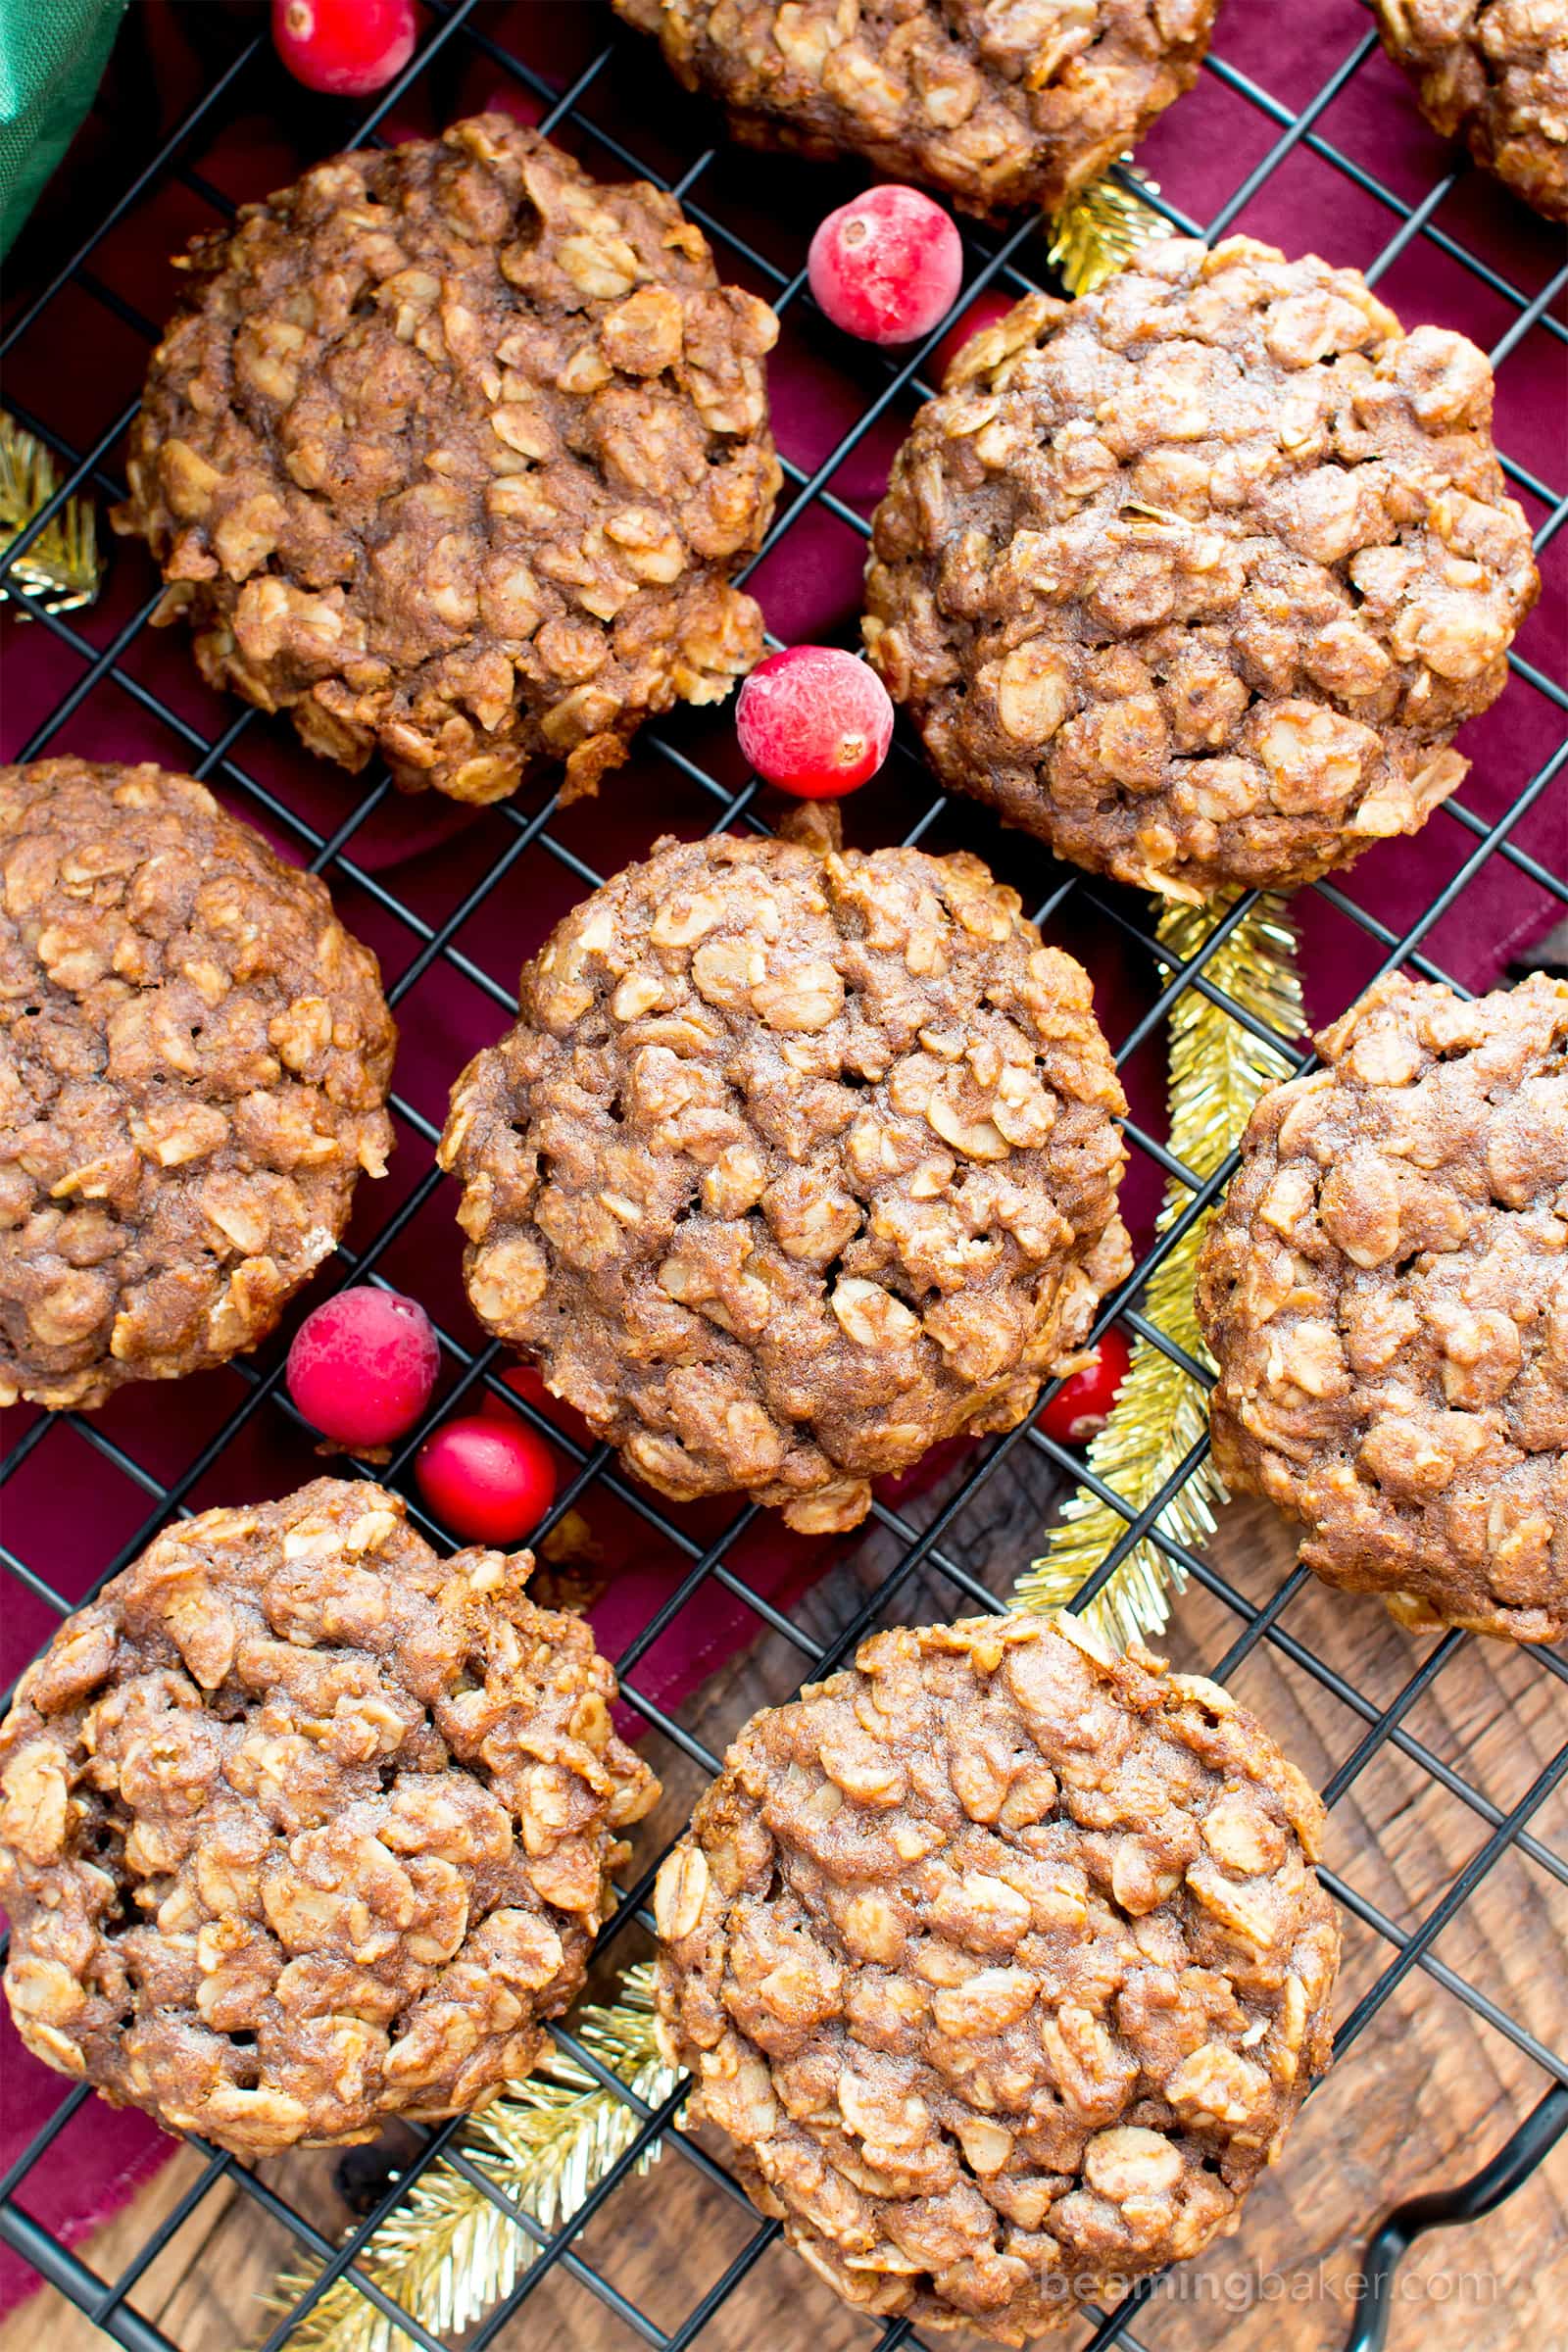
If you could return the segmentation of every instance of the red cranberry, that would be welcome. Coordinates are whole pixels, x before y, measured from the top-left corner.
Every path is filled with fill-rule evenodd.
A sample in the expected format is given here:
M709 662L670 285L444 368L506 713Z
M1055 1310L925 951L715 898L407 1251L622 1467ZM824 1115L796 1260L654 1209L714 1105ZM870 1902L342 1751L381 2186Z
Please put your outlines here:
M736 726L741 749L755 772L800 798L838 798L863 783L883 764L891 740L894 716L890 696L875 673L859 659L837 647L796 646L767 657L746 679L737 702Z
M416 45L416 27L412 0L272 0L272 32L277 52L293 76L310 89L357 98L382 88L407 65Z
M1130 1364L1130 1349L1118 1327L1111 1324L1101 1340L1094 1364L1065 1381L1054 1398L1039 1413L1036 1426L1061 1445L1084 1446L1106 1425L1114 1399Z
M483 1413L449 1421L422 1444L415 1460L419 1489L432 1513L450 1530L466 1541L495 1545L513 1545L528 1534L548 1510L556 1491L556 1469L547 1443L519 1421L503 1421Z
M848 333L882 346L905 343L926 336L954 305L961 284L963 248L952 217L921 191L903 185L878 185L825 217L812 237L808 255L809 283L815 299L831 321Z
M1015 299L993 288L987 288L966 305L956 321L938 342L921 371L923 377L939 388L943 385L948 368L974 336L1006 316L1015 306Z
M295 1335L287 1359L286 1382L291 1398L302 1415L325 1436L352 1449L375 1446L393 1442L415 1424L429 1399L438 1371L439 1348L427 1314L415 1299L394 1292L366 1285L340 1291L311 1311Z

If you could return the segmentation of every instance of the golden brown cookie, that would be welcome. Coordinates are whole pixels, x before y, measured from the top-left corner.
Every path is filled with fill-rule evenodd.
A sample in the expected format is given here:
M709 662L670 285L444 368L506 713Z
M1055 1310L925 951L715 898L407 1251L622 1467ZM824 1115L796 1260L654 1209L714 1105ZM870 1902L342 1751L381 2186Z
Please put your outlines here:
M1443 987L1386 977L1316 1042L1327 1067L1265 1095L1244 1136L1241 1165L1205 1243L1199 1274L1198 1310L1221 1370L1211 1408L1215 1460L1230 1486L1265 1494L1306 1528L1300 1556L1332 1585L1386 1592L1396 1613L1413 1625L1452 1624L1520 1641L1554 1641L1568 1630L1568 984L1541 975L1469 1004Z
M565 2010L581 1985L587 1950L612 1899L608 1874L626 1853L615 1833L650 1809L659 1785L612 1729L614 1679L580 1618L537 1610L522 1592L532 1557L470 1548L441 1559L407 1523L402 1499L373 1484L320 1479L278 1503L208 1512L169 1529L90 1605L70 1618L24 1676L0 1733L0 1892L14 1930L5 1987L20 2034L38 2057L163 2123L253 2157L304 2142L368 2139L394 2115L429 2120L477 2107L529 2070L545 2039L538 2021Z
M1463 139L1477 163L1499 177L1516 195L1549 220L1568 220L1568 0L1372 0L1384 47L1412 80L1423 116L1446 137Z
M482 1323L537 1360L551 1389L578 1409L642 1480L676 1497L744 1490L808 1531L847 1528L865 1515L875 1475L906 1468L942 1438L1013 1427L1051 1372L1075 1363L1102 1295L1131 1269L1115 1199L1124 1151L1114 1120L1125 1106L1083 970L1019 916L1019 901L976 859L892 848L869 855L724 836L660 846L578 906L522 974L518 1024L457 1082L439 1156L462 1180L467 1295Z
M601 186L548 140L494 114L456 124L439 139L335 157L190 250L187 301L155 354L129 459L130 499L115 520L147 540L169 583L161 617L191 622L202 674L267 709L286 708L311 748L357 770L377 751L405 790L429 786L469 803L504 798L536 766L564 762L567 793L592 790L650 713L721 699L761 653L761 615L728 575L759 545L780 477L767 427L762 359L777 335L773 315L751 294L719 285L706 240L670 197L642 182Z
M394 1137L385 1109L395 1040L374 956L342 929L320 879L282 862L259 835L227 814L199 782L147 765L123 767L57 758L0 771L0 1402L25 1397L51 1407L100 1405L121 1383L200 1371L256 1346L342 1235L360 1173L381 1174Z
M1219 0L613 0L620 16L660 39L667 62L687 88L706 91L724 104L733 135L751 145L786 148L827 160L855 152L894 178L920 180L947 195L962 210L986 216L1033 205L1051 212L1110 165L1197 78Z
M1502 690L1507 646L1539 590L1526 518L1505 488L1491 437L1493 375L1484 355L1456 333L1425 325L1406 333L1356 272L1237 239L1158 242L1097 293L1068 304L1036 294L969 341L948 371L947 390L919 412L875 518L864 625L873 662L912 717L936 773L1087 867L1195 902L1229 884L1292 887L1350 861L1379 838L1415 831L1466 770L1449 738Z
M882 1633L861 1645L854 1667L751 1719L657 1880L658 2004L665 2051L697 2083L688 2115L723 2131L748 2194L848 2303L923 2330L963 2326L1017 2346L1177 2258L1197 2254L1230 2224L1327 2059L1339 1937L1331 1903L1314 1878L1324 1808L1255 1721L1212 1682L1169 1673L1146 1651L1102 1657L1073 1620L1017 1616Z

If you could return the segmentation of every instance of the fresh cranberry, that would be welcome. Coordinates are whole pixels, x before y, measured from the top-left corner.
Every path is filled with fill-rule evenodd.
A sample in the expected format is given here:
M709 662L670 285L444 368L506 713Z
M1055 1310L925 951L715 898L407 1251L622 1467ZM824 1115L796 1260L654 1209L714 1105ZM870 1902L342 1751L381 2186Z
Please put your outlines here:
M921 191L903 185L878 185L825 217L812 237L808 260L811 291L826 316L845 332L883 346L906 343L927 335L954 305L961 284L963 248L952 217Z
M386 1445L406 1432L423 1411L434 1386L439 1362L438 1344L427 1314L415 1299L391 1291L364 1286L344 1290L318 1305L301 1324L289 1350L285 1377L289 1393L300 1413L324 1435L353 1449Z
M1130 1365L1130 1349L1118 1327L1112 1324L1102 1336L1093 1364L1068 1379L1036 1418L1039 1429L1061 1445L1084 1446L1106 1425L1115 1396Z
M412 0L272 0L272 32L277 52L293 76L310 89L357 98L382 88L407 65L416 45L416 27Z
M466 1541L500 1545L514 1544L527 1535L547 1511L555 1495L556 1472L547 1443L521 1423L476 1414L448 1422L423 1443L416 1458L416 1475L424 1499L441 1523Z
M1006 316L1015 306L1014 299L993 288L986 288L966 306L954 325L938 342L922 370L924 377L940 388L953 362L975 335Z
M892 703L878 676L861 661L843 649L809 645L790 648L768 657L747 677L737 701L736 727L741 749L755 772L800 798L839 798L865 782L881 766L890 746L894 717Z

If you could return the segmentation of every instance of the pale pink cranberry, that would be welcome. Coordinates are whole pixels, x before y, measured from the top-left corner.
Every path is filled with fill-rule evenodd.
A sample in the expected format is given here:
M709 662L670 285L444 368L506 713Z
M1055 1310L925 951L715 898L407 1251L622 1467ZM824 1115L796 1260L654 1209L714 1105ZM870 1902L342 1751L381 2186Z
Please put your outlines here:
M953 307L962 280L962 247L952 218L921 191L903 185L878 185L827 216L815 230L808 252L809 282L814 298L830 319L844 331L882 346L905 343L927 335Z
M341 96L362 97L385 86L409 61L416 43L416 27L412 0L272 0L272 29L275 48L290 73L308 88Z
M889 750L894 720L893 705L879 677L862 662L840 648L799 645L768 656L746 679L737 702L736 728L742 751L756 773L800 798L837 798L865 782L881 765Z
M394 1441L416 1423L432 1394L439 1363L438 1343L425 1310L411 1297L362 1285L342 1291L316 1307L299 1327L289 1351L285 1376L290 1396L302 1416L327 1437L352 1449L378 1446Z
M416 1472L421 1494L435 1517L452 1533L469 1542L498 1545L514 1544L530 1533L552 1504L556 1487L556 1468L547 1443L519 1420L501 1421L484 1413L451 1420L422 1444L416 1458Z

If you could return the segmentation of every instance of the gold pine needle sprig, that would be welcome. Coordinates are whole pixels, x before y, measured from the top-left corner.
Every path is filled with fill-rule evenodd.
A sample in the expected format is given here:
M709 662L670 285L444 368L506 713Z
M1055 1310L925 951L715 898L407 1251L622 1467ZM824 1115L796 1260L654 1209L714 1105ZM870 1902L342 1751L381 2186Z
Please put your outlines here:
M14 584L53 612L61 613L91 606L99 591L102 575L94 508L90 499L72 496L63 505L10 570L0 576L0 601L18 601L10 594ZM52 456L42 444L7 415L0 412L0 561L59 490L60 480Z
M357 2266L433 2334L459 2333L473 2325L507 2295L537 2251L531 2239L493 2199L442 2157L431 2164L368 2240ZM568 2054L557 2048L531 2076L471 2119L458 2144L466 2159L545 2230L574 2212L641 2129L638 2114ZM612 2005L585 2007L573 2024L580 2040L647 2106L660 2105L679 2080L654 2042L652 1967L641 1963L623 1973ZM291 2352L403 2352L413 2339L348 2278L338 2278L286 2339ZM282 2277L266 2299L273 2311L287 2310L310 2285L314 2271ZM655 2140L637 2163L644 2172L661 2150Z
M1070 296L1089 295L1127 266L1142 246L1173 235L1172 223L1139 192L1159 195L1159 184L1132 165L1130 155L1123 155L1116 167L1075 193L1052 220L1048 261L1056 270Z
M1212 1174L1235 1145L1259 1095L1291 1073L1289 1061L1191 984L1178 996L1170 1017L1170 1151L1200 1179ZM1205 1387L1154 1343L1139 1337L1107 1424L1089 1445L1089 1466L1138 1513L1152 1501L1201 1437L1208 1421ZM1208 981L1283 1038L1299 1036L1303 1019L1294 927L1283 899L1265 896L1256 901L1201 968ZM1045 1550L1014 1587L1014 1606L1043 1611L1064 1608L1125 1532L1123 1516L1079 1487L1047 1536ZM1136 1635L1158 1634L1169 1620L1171 1595L1185 1588L1185 1573L1150 1535L1138 1540L1083 1613L1095 1631L1120 1649ZM1143 1304L1143 1315L1200 1363L1212 1365L1195 1315L1194 1285L1198 1256L1212 1210L1195 1220L1151 1275ZM1206 1455L1158 1514L1153 1526L1189 1549L1207 1541L1225 1492ZM1156 924L1161 945L1183 964L1199 951L1235 898L1201 906L1166 903ZM1192 1196L1178 1179L1168 1178L1155 1231L1162 1235L1180 1218Z

